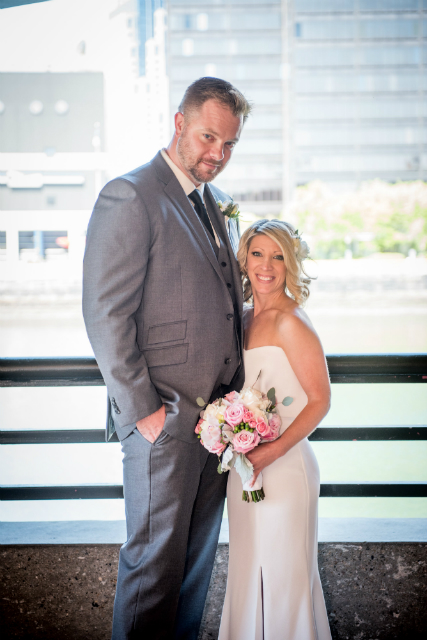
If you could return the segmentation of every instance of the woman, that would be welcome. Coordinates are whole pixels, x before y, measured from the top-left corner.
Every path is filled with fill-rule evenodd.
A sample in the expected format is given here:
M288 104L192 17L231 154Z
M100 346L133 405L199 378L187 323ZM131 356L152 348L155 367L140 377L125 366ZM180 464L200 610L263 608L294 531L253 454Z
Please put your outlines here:
M330 405L330 387L326 363L321 344L302 306L308 297L310 280L304 272L302 263L309 249L290 224L277 220L263 220L250 226L242 236L238 255L243 281L245 301L254 301L245 311L245 386L252 385L264 392L274 387L282 424L279 438L273 442L262 444L247 455L254 467L253 483L262 470L265 500L257 504L242 502L242 482L234 469L230 471L227 490L230 536L230 555L227 588L218 640L327 640L331 638L317 563L317 510L320 482L317 462L307 438L327 413ZM294 400L288 407L280 404L285 396L291 396Z

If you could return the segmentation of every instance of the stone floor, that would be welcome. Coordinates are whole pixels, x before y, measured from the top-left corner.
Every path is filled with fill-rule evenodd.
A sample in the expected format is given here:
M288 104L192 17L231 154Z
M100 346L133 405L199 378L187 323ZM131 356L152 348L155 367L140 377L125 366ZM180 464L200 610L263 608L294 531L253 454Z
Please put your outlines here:
M109 640L118 561L119 544L97 545L13 545L0 547L0 612L2 640ZM333 640L425 640L427 629L427 609L425 605L427 578L426 543L320 543L319 548L319 565L332 632ZM219 545L199 640L216 640L225 588L228 559L228 545Z

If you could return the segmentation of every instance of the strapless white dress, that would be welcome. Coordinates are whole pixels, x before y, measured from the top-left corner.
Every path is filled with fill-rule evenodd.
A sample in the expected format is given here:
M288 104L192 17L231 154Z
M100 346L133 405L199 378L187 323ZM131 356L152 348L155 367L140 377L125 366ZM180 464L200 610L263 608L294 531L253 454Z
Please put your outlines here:
M218 640L331 640L330 632L317 561L317 524L320 481L317 461L308 440L304 439L285 455L263 470L264 501L256 504L242 501L242 482L234 468L229 473L227 496L230 538L228 580ZM285 431L307 403L307 397L281 348L274 346L266 346L244 351L246 376L245 386L253 386L260 371L255 387L265 393L274 386L282 423L281 432ZM285 396L293 397L293 403L286 407L280 404Z

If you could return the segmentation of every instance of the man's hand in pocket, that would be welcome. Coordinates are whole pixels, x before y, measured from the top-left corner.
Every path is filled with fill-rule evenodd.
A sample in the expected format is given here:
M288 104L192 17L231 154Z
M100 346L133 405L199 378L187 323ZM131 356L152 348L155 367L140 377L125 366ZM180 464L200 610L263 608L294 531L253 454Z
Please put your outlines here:
M163 404L162 407L154 413L136 422L136 426L138 430L145 439L152 443L157 439L163 429L166 415L165 408Z

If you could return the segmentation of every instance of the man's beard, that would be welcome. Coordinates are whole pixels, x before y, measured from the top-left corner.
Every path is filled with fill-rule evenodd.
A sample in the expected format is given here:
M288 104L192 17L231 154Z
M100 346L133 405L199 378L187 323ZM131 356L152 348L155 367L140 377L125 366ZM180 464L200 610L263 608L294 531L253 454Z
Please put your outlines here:
M225 167L225 164L215 163L211 160L209 160L209 164L214 164L216 169L212 173L204 172L200 166L205 160L202 158L196 158L192 151L190 142L187 138L184 130L177 144L177 154L185 170L199 183L206 183L210 182L218 176Z

